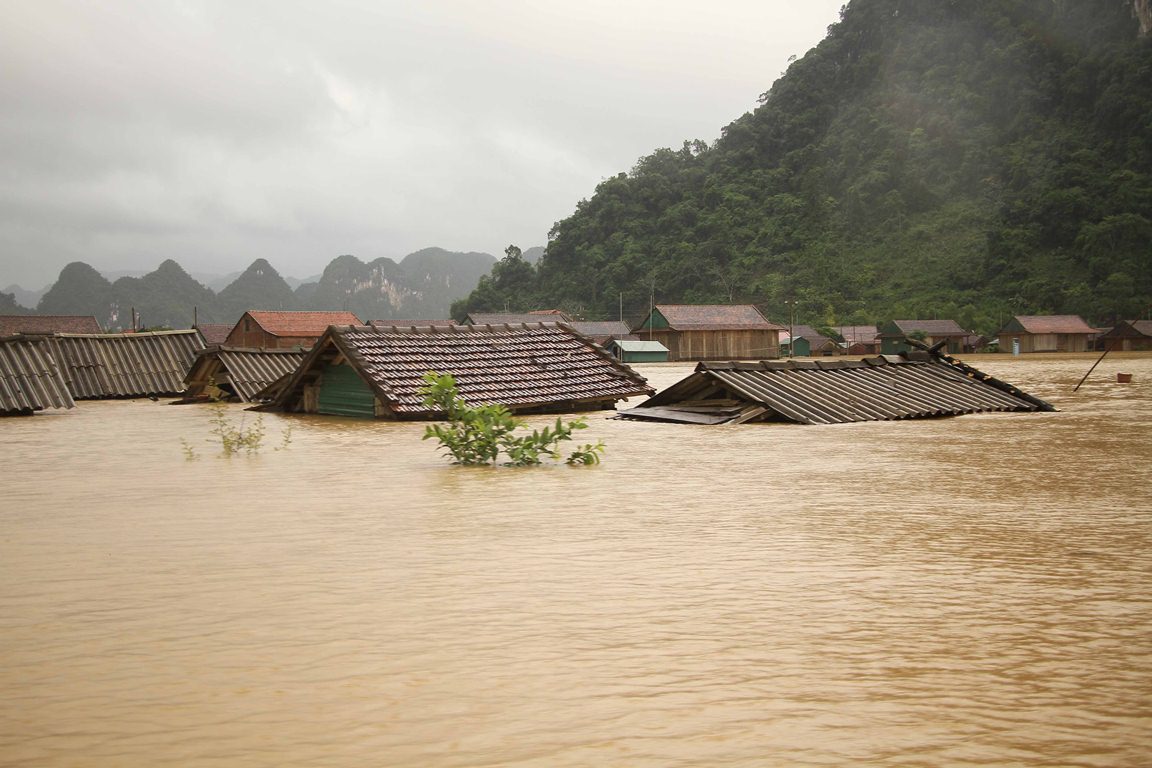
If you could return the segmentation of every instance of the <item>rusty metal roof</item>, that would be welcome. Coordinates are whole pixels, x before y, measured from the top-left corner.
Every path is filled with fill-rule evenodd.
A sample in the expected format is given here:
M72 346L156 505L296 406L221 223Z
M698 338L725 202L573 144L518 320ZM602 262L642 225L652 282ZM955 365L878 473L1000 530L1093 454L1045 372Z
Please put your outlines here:
M785 421L809 425L949 416L988 411L1024 411L1055 410L1050 405L953 359L921 351L899 356L887 355L853 361L844 360L804 362L700 363L693 374L632 409L619 413L622 418L712 424L757 421Z
M75 404L53 357L47 339L17 336L0 339L0 414L24 414L48 408L72 408Z
M306 355L306 349L250 349L226 347L211 347L200 351L184 380L186 387L186 398L200 397L209 384L228 385L242 402L253 402L258 400L257 394L274 382L295 371Z
M273 408L297 410L304 383L319 368L342 355L357 371L381 401L398 418L424 418L437 416L423 404L424 373L452 374L462 397L472 405L500 403L517 412L556 410L580 403L607 403L653 391L640 375L561 323L540 322L520 325L387 328L369 326L331 327L311 351L271 404Z
M194 330L165 331L99 335L75 334L60 334L50 337L53 354L63 372L70 391L75 399L99 399L156 395L174 395L184 391L184 378L198 351L204 347L200 333Z
M255 321L266 332L274 336L297 337L320 337L330 325L358 325L360 321L353 312L345 311L272 311L252 310L244 313Z
M103 332L95 316L51 315L0 315L0 337L16 334L36 334L75 333L98 334Z
M1077 315L1054 315L1052 316L1015 316L1005 327L1001 332L1022 332L1034 334L1092 334L1096 331Z
M672 330L782 330L784 327L768 321L754 305L702 305L658 304L655 308L665 319Z

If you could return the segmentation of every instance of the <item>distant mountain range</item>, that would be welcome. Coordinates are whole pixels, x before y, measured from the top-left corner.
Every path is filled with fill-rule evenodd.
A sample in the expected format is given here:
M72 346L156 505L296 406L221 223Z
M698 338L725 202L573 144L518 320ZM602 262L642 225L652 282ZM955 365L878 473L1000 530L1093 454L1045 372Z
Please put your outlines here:
M371 320L447 318L451 303L469 294L497 261L491 254L475 252L452 252L439 248L427 248L405 256L399 263L384 257L366 263L349 254L335 258L319 277L303 281L283 278L266 259L257 259L245 270L222 279L201 275L212 283L212 288L190 275L174 260L165 260L155 271L111 273L112 280L82 261L65 266L56 282L41 295L12 286L0 293L0 314L78 314L95 316L105 328L150 327L188 328L194 323L232 323L248 310L350 310L366 322ZM35 310L22 302L35 299Z

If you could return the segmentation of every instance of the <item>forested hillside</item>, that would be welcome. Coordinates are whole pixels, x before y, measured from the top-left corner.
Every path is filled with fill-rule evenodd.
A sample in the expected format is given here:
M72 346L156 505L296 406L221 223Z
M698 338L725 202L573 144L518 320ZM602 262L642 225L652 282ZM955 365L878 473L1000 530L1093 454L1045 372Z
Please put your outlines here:
M851 0L823 42L798 61L760 99L760 107L730 123L712 145L696 140L643 157L631 171L605 180L551 231L546 253L536 267L510 255L455 311L562 307L592 319L645 313L650 302L753 302L780 320L793 300L803 321L817 324L870 323L892 318L952 318L978 331L992 331L1011 314L1076 313L1095 323L1144 315L1152 299L1152 46L1134 10L1148 11L1141 0Z

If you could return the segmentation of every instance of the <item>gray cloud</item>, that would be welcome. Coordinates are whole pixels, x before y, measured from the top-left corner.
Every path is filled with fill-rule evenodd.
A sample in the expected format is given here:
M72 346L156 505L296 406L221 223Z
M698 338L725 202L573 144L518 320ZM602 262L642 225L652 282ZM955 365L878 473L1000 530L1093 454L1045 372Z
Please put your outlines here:
M752 107L794 54L804 54L836 19L840 0L734 0L705 6L673 0L587 0L581 3L519 0L402 2L390 0L331 0L325 3L206 0L39 0L7 4L0 43L0 286L16 282L35 288L53 279L65 262L81 259L102 270L152 269L164 258L177 258L188 270L227 272L264 256L286 275L312 275L339 253L397 257L429 245L499 254L508 243L533 246L606 176L628 169L644 154L694 138L715 139L721 127Z

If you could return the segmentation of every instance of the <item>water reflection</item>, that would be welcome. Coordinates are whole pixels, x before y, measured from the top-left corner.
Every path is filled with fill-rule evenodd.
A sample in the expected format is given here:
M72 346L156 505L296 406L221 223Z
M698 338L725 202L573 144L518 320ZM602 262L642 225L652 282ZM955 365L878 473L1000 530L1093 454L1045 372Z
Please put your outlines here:
M1152 737L1152 602L1148 597L1152 451L1152 358L1110 356L1078 393L1070 393L1093 357L983 358L976 365L1058 405L1059 414L978 414L949 420L808 427L781 425L704 427L593 420L587 436L609 445L603 466L522 470L449 467L416 425L267 415L270 445L288 421L294 426L289 450L224 460L211 456L204 411L147 402L82 403L74 412L0 422L5 473L0 542L0 765L526 765L1141 765ZM691 367L668 365L641 369L659 387L680 379ZM203 459L185 461L180 439L198 442ZM1134 372L1133 384L1117 385L1108 364Z

